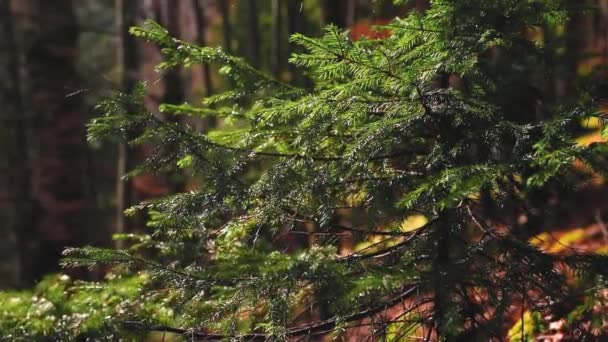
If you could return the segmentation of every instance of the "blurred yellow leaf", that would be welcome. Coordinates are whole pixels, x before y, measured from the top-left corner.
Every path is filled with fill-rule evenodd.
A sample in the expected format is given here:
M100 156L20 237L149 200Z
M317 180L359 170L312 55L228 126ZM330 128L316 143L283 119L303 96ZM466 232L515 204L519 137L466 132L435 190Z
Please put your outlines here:
M423 226L428 222L428 220L424 215L416 214L415 215L411 215L409 216L401 223L400 228L401 231L406 232L412 231L422 227Z

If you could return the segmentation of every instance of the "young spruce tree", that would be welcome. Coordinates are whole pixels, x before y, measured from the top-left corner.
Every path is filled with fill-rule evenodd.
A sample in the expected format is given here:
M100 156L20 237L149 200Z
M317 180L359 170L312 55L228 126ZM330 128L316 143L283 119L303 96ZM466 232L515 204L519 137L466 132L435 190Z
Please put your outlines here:
M293 55L289 61L302 69L315 86L301 89L266 75L219 48L198 47L170 37L165 29L150 21L130 32L162 47L164 58L159 70L202 63L217 64L235 87L204 99L202 106L163 103L156 114L146 111L142 105L143 85L132 95L121 95L100 104L106 114L89 124L91 140L120 137L155 146L155 153L131 173L188 171L199 184L197 190L143 203L128 212L143 210L149 213L151 234L125 237L137 239L129 250L109 250L93 248L67 249L65 265L111 264L134 274L141 292L116 290L116 278L99 290L112 300L106 317L98 322L106 337L131 331L175 333L189 340L282 341L315 341L330 333L345 339L374 336L402 342L416 335L425 340L458 341L504 340L520 307L530 311L536 323L561 317L575 309L582 326L592 333L594 325L593 299L597 290L606 287L607 257L596 254L550 254L527 242L541 229L544 218L554 216L548 198L567 195L582 187L592 174L606 172L608 147L604 142L583 146L575 142L582 120L599 116L593 87L578 93L576 98L552 98L548 80L553 70L545 45L529 38L531 28L566 22L568 13L559 0L435 0L425 13L414 12L382 28L392 33L385 39L352 41L346 33L330 25L319 39L295 34L290 40L307 51ZM225 128L203 134L172 119L172 115L222 118ZM355 248L339 243L343 235L351 235ZM525 322L516 339L530 338Z

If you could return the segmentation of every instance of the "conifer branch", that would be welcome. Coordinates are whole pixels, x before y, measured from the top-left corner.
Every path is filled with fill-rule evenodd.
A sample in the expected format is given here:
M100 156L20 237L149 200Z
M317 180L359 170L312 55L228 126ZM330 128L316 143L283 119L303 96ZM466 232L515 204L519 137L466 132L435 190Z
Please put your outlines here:
M385 302L372 308L362 310L344 317L337 317L287 329L286 336L291 337L304 336L313 336L327 333L332 331L338 322L348 322L360 320L370 317L391 307L411 296L417 291L418 285L414 284L409 286L405 291ZM148 331L167 332L177 334L200 341L224 340L234 338L242 339L248 341L266 341L273 336L262 333L248 333L237 335L215 334L202 332L195 329L185 329L159 325L149 325L145 323L137 321L123 321L124 325L128 328Z

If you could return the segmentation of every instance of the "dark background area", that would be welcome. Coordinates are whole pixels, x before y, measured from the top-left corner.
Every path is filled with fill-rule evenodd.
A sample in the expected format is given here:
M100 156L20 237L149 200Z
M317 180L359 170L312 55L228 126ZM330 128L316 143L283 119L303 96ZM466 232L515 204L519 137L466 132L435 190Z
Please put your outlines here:
M86 140L86 123L97 115L94 104L117 91L129 91L137 80L146 80L150 90L146 100L149 108L154 111L161 102L197 102L204 96L229 87L212 66L201 66L159 74L153 68L160 60L159 48L134 40L128 33L128 28L150 18L162 24L176 37L202 45L221 46L228 52L244 57L254 65L285 80L305 85L307 79L286 62L293 48L288 41L290 34L299 32L317 37L324 26L331 23L350 30L353 38L376 35L371 26L387 23L389 19L414 9L423 10L427 4L424 0L413 1L397 6L390 1L328 0L231 0L81 0L0 0L0 149L0 229L3 237L0 243L0 287L29 287L48 273L57 271L62 249L67 246L112 245L112 233L132 232L143 229L143 219L126 220L122 214L127 207L142 200L186 189L190 186L187 179L156 176L141 176L124 183L119 178L146 155L146 148L130 149L118 143L88 144ZM201 126L222 126L219 122L196 122ZM81 276L96 277L85 272Z

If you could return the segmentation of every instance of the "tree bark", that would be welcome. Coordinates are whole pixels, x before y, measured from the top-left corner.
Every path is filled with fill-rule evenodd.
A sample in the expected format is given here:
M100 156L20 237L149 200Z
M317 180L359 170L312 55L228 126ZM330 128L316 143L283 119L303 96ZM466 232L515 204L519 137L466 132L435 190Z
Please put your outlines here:
M136 1L120 0L115 0L116 46L116 58L119 71L120 83L121 88L126 92L131 92L138 78L138 68L139 66L135 39L129 34L129 27L135 25L135 21L137 6ZM116 191L116 220L114 232L117 234L123 234L130 231L129 223L123 212L132 204L131 195L131 189L132 185L130 181L121 179L131 167L131 152L126 142L119 142L117 148L117 168ZM122 240L116 241L116 248L123 248Z
M201 46L207 46L206 35L207 29L207 24L205 18L205 12L204 5L201 4L201 0L192 0L193 8L196 21L195 25L197 34L197 43ZM202 77L204 84L205 97L213 94L213 89L211 79L211 73L210 66L207 62L202 65Z
M165 92L163 102L177 104L184 101L184 83L181 76L181 72L182 68L173 68L166 73L164 77L165 82ZM172 37L178 38L181 36L180 19L180 2L174 2L169 0L165 0L163 8L163 20L162 24L166 27Z
M261 37L259 29L258 10L256 0L246 0L245 5L246 15L247 19L247 23L248 41L246 47L247 55L248 59L252 66L256 68L260 68L260 53L259 46Z
M585 52L588 52L590 38L592 30L592 16L579 10L572 12L566 26L565 45L566 50L563 59L563 72L560 72L556 78L557 86L556 96L565 97L572 94L576 91L575 86L575 81L578 76L578 69L579 65L583 59ZM589 0L570 0L570 5L576 8L576 6L590 6Z
M608 58L608 0L599 0L600 13L599 14L601 19L599 27L600 31L599 36L603 37L602 38L602 52L604 58Z
M351 0L323 0L322 4L323 14L323 26L331 24L335 25L340 28L346 28L348 23L347 24L348 10L348 2Z
M416 0L415 3L415 7L418 11L422 12L429 8L430 4L429 0Z
M222 26L224 42L224 48L228 54L232 54L232 27L230 21L230 12L228 6L230 1L224 0L218 0L218 5L222 18Z
M34 18L31 35L32 43L25 60L25 68L31 92L31 105L34 118L32 122L33 135L36 139L37 151L33 165L37 166L32 172L34 198L37 204L36 223L32 230L25 232L29 238L22 247L22 252L28 257L24 268L25 278L32 281L49 272L57 270L62 249L68 245L82 245L87 236L85 232L91 226L85 222L84 217L86 206L84 186L85 162L85 143L84 120L81 109L81 100L78 95L69 95L79 89L77 73L75 67L79 31L72 1L24 0L26 7L32 11L30 18Z
M283 34L282 5L281 7L282 0L272 0L272 29L271 62L271 69L273 73L276 77L280 77L283 67L283 54L282 50Z
M288 37L296 33L301 33L303 30L303 26L302 19L304 15L302 12L302 0L288 0L287 5L287 25ZM293 64L289 64L289 71L291 75L292 82L297 85L304 85L305 81L304 77L302 75ZM294 53L298 52L299 48L293 44L289 44L288 54L289 54L288 58Z
M0 102L1 110L0 133L2 150L7 152L0 159L0 174L7 175L0 178L0 188L7 190L0 193L0 222L5 223L0 226L0 233L3 237L0 241L0 288L19 286L21 282L21 255L19 246L20 242L19 236L27 230L30 207L29 190L29 183L27 175L27 169L28 151L27 146L26 123L27 118L21 98L21 80L18 72L19 64L18 50L15 38L15 31L9 0L0 1L0 40L3 44L4 53L0 55L0 61L1 69L5 71L4 76L0 76Z

